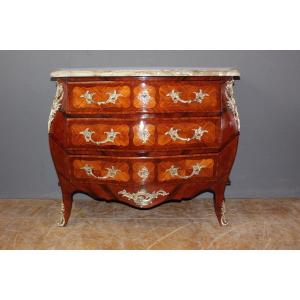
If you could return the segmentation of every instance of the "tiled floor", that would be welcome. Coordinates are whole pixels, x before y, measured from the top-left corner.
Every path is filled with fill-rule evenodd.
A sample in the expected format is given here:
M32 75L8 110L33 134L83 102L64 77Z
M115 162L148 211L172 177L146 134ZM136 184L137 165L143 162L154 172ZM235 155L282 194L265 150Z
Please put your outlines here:
M230 224L226 227L219 227L213 209L212 200L197 199L175 203L167 203L150 210L139 210L117 203L109 203L92 200L75 200L71 217L68 226L64 228L57 227L56 222L60 208L60 200L0 200L0 249L300 249L300 199L230 199L226 200L227 214Z

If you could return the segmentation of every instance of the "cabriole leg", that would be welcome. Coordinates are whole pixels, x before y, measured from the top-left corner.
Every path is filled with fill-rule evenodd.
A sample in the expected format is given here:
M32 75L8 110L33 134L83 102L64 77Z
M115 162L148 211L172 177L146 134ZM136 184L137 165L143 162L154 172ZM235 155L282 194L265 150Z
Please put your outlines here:
M65 190L63 186L62 187L62 195L63 197L61 205L61 215L59 220L57 224L59 227L63 227L67 225L69 219L71 214L73 199L72 192L68 191L70 190Z
M224 193L226 184L222 184L217 186L214 191L214 206L216 215L219 222L221 226L225 226L228 225L228 222L226 218L225 201Z

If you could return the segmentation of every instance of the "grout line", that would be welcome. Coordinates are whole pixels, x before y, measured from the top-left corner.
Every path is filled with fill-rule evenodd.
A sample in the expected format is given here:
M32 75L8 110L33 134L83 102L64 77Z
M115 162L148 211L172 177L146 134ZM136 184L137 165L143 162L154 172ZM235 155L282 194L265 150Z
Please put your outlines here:
M160 242L164 240L180 230L190 225L191 225L191 223L187 223L187 224L181 226L177 228L166 234L160 238L155 241L147 247L147 250L151 250L151 248Z

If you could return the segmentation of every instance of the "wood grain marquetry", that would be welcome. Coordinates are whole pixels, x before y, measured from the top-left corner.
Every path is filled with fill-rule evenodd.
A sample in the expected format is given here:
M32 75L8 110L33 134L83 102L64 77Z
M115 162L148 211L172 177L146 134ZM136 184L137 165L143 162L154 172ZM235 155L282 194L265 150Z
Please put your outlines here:
M214 84L204 83L198 84L172 84L164 85L160 86L159 91L159 104L160 108L175 111L183 111L190 112L194 111L205 112L219 112L221 109L220 102L220 90L218 86Z
M134 182L142 184L151 183L155 178L155 164L152 162L145 162L139 161L141 162L134 162L132 165L132 175Z
M133 104L135 108L139 108L143 110L148 108L154 108L156 105L156 91L154 86L148 85L145 83L141 83L141 84L135 87L134 87L133 91L134 97Z
M80 122L76 122L76 123L71 120L69 125L67 134L69 135L70 141L70 146L91 147L125 146L128 146L129 142L129 126L125 125L103 124L95 124Z
M74 178L78 180L85 180L101 182L102 181L107 181L128 182L130 178L129 171L129 167L127 163L123 162L103 161L96 160L92 160L74 159L72 165Z
M134 133L133 140L133 144L136 146L153 146L155 143L155 126L151 124L147 124L146 122L142 120L139 124L133 126L133 135Z
M173 161L169 160L162 162L158 164L158 180L164 182L162 181L177 180L185 180L197 178L212 178L214 175L214 167L215 163L213 158L206 159L195 160L189 159L177 161Z
M68 72L66 77L56 77L57 90L51 109L48 126L50 150L62 190L63 201L59 226L66 226L71 213L74 193L81 192L93 197L108 201L116 200L137 208L152 208L164 202L192 198L205 191L214 193L214 207L217 218L221 225L226 225L224 201L224 192L237 151L240 123L233 90L233 81L238 71L221 69L217 71L176 71L172 71L170 76L148 75L142 76L101 76L71 76L73 71ZM79 70L79 74L91 74L90 70ZM159 74L160 72L149 71L149 74ZM63 70L55 74L65 74Z
M69 105L70 111L81 112L85 112L98 113L104 111L114 111L117 109L125 109L130 107L130 97L131 91L129 86L125 85L118 85L96 84L98 85L84 86L75 86L70 89L70 101Z
M175 121L168 124L163 123L158 125L157 127L158 145L162 146L169 145L183 145L200 144L204 146L215 146L217 142L217 121L213 119L214 120L203 120L199 118L199 122L179 122Z

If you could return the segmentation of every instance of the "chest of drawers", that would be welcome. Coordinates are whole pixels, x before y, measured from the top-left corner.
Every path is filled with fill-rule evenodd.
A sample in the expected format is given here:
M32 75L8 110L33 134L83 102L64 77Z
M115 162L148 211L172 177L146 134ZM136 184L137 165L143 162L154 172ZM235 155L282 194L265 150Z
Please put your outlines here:
M234 79L239 78L239 71L234 69L209 69L127 70L66 69L52 72L51 76L57 85L56 94L52 105L48 123L49 141L51 153L62 191L63 201L59 226L65 226L70 218L74 193L80 192L107 201L116 200L141 209L151 208L166 201L189 199L203 192L211 191L214 195L214 206L217 219L221 225L226 225L224 192L235 157L237 149L240 123L233 91Z

